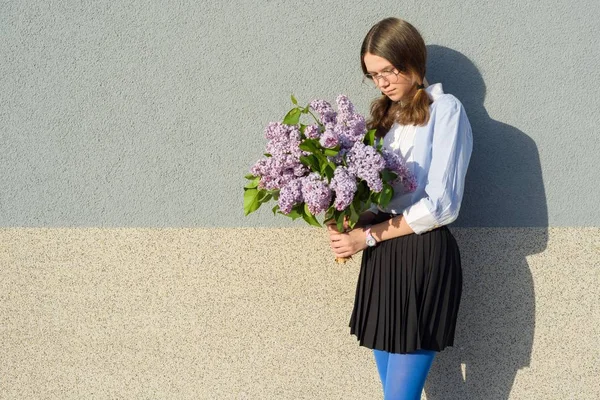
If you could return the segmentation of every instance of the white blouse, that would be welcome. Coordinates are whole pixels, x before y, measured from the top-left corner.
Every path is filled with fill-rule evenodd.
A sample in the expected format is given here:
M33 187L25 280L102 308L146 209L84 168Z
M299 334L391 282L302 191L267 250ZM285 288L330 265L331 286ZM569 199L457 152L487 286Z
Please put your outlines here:
M405 193L402 183L394 186L394 196L386 208L378 208L385 213L402 214L415 233L419 234L452 222L457 218L464 191L464 182L472 150L473 141L471 127L463 106L457 98L450 94L444 94L441 82L425 88L426 92L433 101L430 107L430 119L425 126L406 125L394 124L383 139L383 146L401 156L417 181L417 189L411 193ZM379 212L377 207L371 207L370 211Z

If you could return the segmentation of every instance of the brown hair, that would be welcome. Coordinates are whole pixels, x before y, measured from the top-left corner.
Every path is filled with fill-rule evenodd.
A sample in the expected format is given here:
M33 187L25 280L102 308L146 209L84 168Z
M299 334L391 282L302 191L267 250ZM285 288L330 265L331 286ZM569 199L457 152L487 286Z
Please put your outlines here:
M393 102L385 95L374 100L371 105L371 118L367 123L368 129L377 129L377 136L382 137L391 127L395 121L403 125L425 125L429 119L429 106L431 102L425 90L416 88L418 84L423 84L425 76L427 52L423 38L415 27L406 21L396 18L386 18L374 25L369 31L363 41L361 48L361 64L363 73L367 73L364 57L367 52L386 59L399 71L413 78L414 94L408 104L401 106L397 103Z

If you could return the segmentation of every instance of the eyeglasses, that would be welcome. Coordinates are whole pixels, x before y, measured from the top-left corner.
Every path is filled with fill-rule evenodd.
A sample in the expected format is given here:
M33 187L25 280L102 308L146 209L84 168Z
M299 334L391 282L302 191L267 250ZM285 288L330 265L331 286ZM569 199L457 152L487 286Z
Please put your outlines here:
M379 82L380 77L388 83L395 83L397 79L400 72L394 68L390 70L385 70L378 74L373 75L371 74L365 74L362 80L363 84L364 84L372 88L379 88L380 85ZM392 79L392 81L389 80Z

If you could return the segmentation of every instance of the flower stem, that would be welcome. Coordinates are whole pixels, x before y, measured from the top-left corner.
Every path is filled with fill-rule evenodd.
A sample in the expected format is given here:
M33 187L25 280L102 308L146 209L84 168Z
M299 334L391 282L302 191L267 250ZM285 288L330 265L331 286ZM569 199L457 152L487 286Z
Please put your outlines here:
M323 125L317 118L309 109L308 112L315 120L319 126L323 126Z

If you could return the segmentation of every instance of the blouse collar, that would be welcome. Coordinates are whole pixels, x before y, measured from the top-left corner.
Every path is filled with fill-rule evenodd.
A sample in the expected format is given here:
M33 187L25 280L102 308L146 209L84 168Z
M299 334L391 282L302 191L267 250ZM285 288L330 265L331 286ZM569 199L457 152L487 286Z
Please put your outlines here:
M440 96L444 94L443 90L442 83L435 83L425 88L425 90L431 99L433 101L437 100Z

